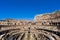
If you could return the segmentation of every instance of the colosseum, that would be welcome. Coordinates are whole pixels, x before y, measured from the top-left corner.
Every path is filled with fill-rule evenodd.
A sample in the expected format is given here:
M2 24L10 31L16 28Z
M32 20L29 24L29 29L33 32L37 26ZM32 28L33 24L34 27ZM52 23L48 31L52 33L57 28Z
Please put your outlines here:
M44 14L40 14L36 15L35 16L33 20L19 20L11 19L9 18L4 20L0 20L0 40L60 40L60 11L56 11L51 13L47 14L49 13Z

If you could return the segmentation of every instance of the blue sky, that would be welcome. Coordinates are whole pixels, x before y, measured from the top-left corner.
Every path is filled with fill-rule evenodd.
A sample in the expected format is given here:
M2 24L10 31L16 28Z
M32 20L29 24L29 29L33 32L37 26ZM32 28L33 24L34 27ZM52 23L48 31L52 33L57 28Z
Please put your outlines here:
M48 12L52 12L56 10L59 10L60 8L60 0L0 0L0 19L10 18L21 19L33 19L36 14L40 14Z

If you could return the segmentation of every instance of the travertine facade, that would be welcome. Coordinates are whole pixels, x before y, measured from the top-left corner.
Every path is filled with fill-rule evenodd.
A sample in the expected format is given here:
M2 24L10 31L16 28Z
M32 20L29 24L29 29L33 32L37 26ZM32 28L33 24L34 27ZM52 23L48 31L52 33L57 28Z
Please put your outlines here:
M46 25L50 25L50 23L54 22L55 23L59 23L60 25L60 11L57 11L49 14L47 13L48 14L37 15L35 16L34 21L34 22L40 22L42 24ZM38 24L39 23L37 23L37 24Z

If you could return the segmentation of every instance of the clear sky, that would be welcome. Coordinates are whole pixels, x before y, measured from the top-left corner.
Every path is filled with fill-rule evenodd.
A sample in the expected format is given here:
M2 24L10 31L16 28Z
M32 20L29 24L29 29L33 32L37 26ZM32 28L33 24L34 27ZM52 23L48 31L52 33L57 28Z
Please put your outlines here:
M40 14L48 12L52 12L56 10L59 10L60 8L60 0L0 0L0 19L10 18L21 19L33 19L36 14Z

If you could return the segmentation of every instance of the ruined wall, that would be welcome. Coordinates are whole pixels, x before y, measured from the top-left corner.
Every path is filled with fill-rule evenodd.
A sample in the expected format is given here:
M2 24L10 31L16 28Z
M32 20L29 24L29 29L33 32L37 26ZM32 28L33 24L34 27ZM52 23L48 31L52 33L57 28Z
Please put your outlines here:
M60 11L55 11L57 12L53 12L49 14L47 13L48 14L44 14L40 15L40 14L35 16L34 18L34 22L41 22L39 23L46 25L44 24L48 25L53 22L60 22Z

